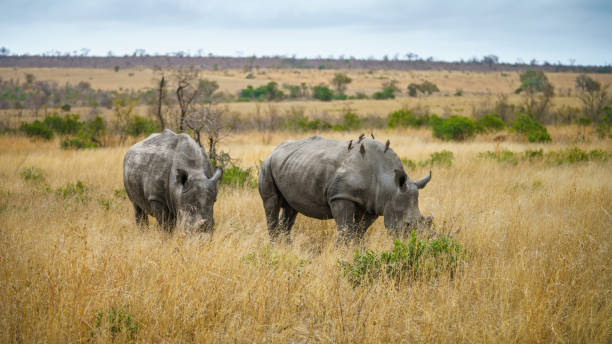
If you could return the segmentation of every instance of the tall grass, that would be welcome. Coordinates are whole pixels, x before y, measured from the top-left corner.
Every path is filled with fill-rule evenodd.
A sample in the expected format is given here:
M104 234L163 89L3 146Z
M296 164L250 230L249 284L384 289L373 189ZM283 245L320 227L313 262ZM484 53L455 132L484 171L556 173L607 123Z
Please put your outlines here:
M378 278L355 289L338 267L338 261L351 261L356 250L388 251L394 248L380 218L366 233L364 247L335 248L335 223L298 216L291 245L269 245L263 210L257 190L246 188L221 188L215 208L216 229L212 235L187 233L179 228L172 235L157 229L136 227L131 204L122 194L121 163L126 147L64 152L56 142L32 142L20 137L0 136L0 342L280 342L572 342L609 343L612 338L612 274L610 270L612 215L611 161L564 164L504 164L477 158L480 152L496 149L493 143L478 140L457 144L434 141L421 131L404 130L375 133L379 140L391 139L391 147L400 156L417 161L427 159L432 152L453 151L452 166L419 166L407 172L413 180L433 170L432 180L420 194L420 208L424 215L434 215L436 226L450 231L468 254L454 274L441 274L397 284ZM257 132L229 137L221 148L240 160L242 168L254 166L284 140L299 134L273 133L264 141ZM519 151L542 147L534 144L507 143L498 148ZM610 150L610 141L593 141L579 148ZM56 191L82 183L77 196L65 197ZM558 150L570 147L555 140L543 149ZM332 137L346 139L359 133L329 133Z

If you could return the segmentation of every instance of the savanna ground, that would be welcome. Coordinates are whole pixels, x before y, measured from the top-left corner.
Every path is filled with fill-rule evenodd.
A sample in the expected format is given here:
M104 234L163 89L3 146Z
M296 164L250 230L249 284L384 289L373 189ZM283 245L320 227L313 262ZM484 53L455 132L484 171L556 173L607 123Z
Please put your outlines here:
M383 277L354 288L339 268L339 261L350 261L356 249L389 250L393 243L380 218L369 229L362 247L335 247L335 222L320 221L298 216L290 244L273 244L269 242L261 200L256 189L221 187L215 209L216 230L211 234L190 233L179 227L171 235L153 226L141 229L135 224L132 207L122 190L122 158L130 144L87 150L60 150L59 139L43 142L12 135L0 135L0 342L229 342L590 342L609 343L612 339L612 274L610 270L612 217L612 160L553 163L543 160L520 160L515 163L484 159L478 154L487 151L540 149L557 152L577 145L582 150L612 151L612 141L573 126L549 127L552 144L528 144L512 137L501 143L493 142L493 135L482 135L461 144L434 140L429 130L401 129L374 132L379 141L389 140L398 156L416 161L427 159L431 153L447 150L455 155L451 165L418 166L407 172L412 179L423 177L431 167L433 179L420 194L421 213L434 216L438 231L451 232L467 253L454 274L394 281ZM243 167L255 166L283 140L305 137L315 133L275 132L242 132L226 138L219 147L236 158ZM321 135L342 140L355 139L360 132L329 132ZM439 96L452 102L479 98ZM435 102L434 96L421 101Z

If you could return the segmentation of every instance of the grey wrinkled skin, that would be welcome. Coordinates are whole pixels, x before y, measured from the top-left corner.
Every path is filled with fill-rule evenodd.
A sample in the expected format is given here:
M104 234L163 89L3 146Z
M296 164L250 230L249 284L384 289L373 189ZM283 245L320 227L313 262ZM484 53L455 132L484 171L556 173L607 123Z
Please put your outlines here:
M412 228L425 226L430 228L433 217L422 217L418 207L418 190L426 186L432 174L415 182L406 175L400 160L391 148L385 151L385 145L372 139L354 140L349 147L349 141L337 141L314 136L302 140L282 142L262 163L259 176L259 192L262 198L270 236L273 241L283 234L287 239L298 212L316 219L335 219L339 234L338 243L345 243L351 240L361 240L368 227L380 216L384 216L384 224L388 232L393 235L404 235Z
M170 231L179 223L183 223L186 227L204 231L212 230L214 226L213 213L213 207L216 200L218 182L222 174L222 170L218 168L214 171L206 154L187 134L177 134L167 129L160 133L151 135L146 139L132 146L124 156L123 174L125 190L134 207L136 220L138 224L148 225L148 214L154 216L162 227Z

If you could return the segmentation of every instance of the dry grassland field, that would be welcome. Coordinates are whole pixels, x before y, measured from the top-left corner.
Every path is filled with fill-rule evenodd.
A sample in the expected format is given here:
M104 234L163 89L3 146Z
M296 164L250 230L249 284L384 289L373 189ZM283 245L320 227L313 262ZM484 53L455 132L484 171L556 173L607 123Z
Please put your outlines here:
M415 343L612 343L612 156L612 140L573 125L548 127L553 143L532 145L504 131L507 141L494 142L494 134L480 135L461 143L436 140L428 129L375 130L378 141L391 140L391 148L402 158L418 162L445 150L453 153L450 163L405 167L413 181L432 171L432 180L420 193L419 207L424 216L434 215L435 230L460 245L461 251L451 270L437 264L436 260L423 261L423 273L406 274L397 279L383 271L355 285L342 267L354 262L356 251L363 257L367 249L376 257L394 247L393 238L386 233L381 216L369 229L362 244L336 247L336 223L298 216L289 243L270 243L261 199L256 188L221 186L214 209L215 229L213 233L193 233L179 227L171 234L157 228L154 218L148 228L137 227L122 181L122 159L131 143L84 150L60 150L60 138L42 141L11 134L0 135L0 343L105 343L109 342L176 343L262 342L279 343ZM472 97L431 97L426 100L400 98L387 107L394 111L405 101L454 102L482 100L491 82L491 94L511 92L519 84L517 75L447 72L378 72L374 75L399 79L403 90L410 80L427 79L436 82L444 93L459 89L476 94ZM249 132L233 133L219 145L256 177L258 164L281 142L317 134L341 140L356 139L360 132ZM93 88L137 88L151 86L152 71L140 70L116 80L112 71L60 69L4 70L0 74L5 79L33 71L38 79L76 82L89 79ZM219 81L222 89L231 90L266 82L268 76L280 83L285 79L295 83L297 72L309 83L331 80L334 71L304 71L280 70L246 80L242 71L216 72L206 76ZM582 152L603 152L607 158L570 159L522 158L526 151L567 152L575 147ZM365 72L348 71L355 80L348 91L379 89L381 81ZM572 87L576 75L550 73L549 78L557 88ZM366 101L352 103L362 115L386 102ZM307 102L311 107L342 106L336 103ZM498 159L504 151L516 152L517 159ZM419 234L415 240L434 240ZM231 106L257 106L249 103Z

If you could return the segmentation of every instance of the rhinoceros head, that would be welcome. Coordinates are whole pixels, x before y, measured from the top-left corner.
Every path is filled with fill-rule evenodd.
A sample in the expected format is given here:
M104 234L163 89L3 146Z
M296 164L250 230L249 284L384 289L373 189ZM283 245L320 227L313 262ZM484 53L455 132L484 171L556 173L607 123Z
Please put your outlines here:
M207 178L203 171L199 170L197 171L182 169L175 169L174 187L172 191L174 200L178 215L178 221L187 227L202 231L210 231L214 228L213 208L217 195L217 184L222 175L222 170L218 167L211 178Z
M403 170L395 170L395 180L396 192L387 203L384 208L384 224L387 230L392 234L402 235L414 228L425 226L429 228L433 221L433 217L423 217L420 212L418 205L419 190L425 187L431 178L431 171L428 176L414 182L409 179Z

